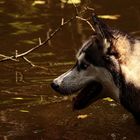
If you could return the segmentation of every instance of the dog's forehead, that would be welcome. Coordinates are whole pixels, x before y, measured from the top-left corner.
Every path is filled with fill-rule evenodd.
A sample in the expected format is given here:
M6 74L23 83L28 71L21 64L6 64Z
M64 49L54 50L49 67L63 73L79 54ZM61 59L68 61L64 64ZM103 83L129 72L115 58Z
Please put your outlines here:
M95 36L93 36L83 44L81 49L79 51L76 56L77 58L77 60L81 60L82 57L82 60L85 60L90 63L96 66L102 66L104 62L103 63L102 57L102 53L100 49L101 48L100 44L97 40L97 37Z
M84 42L82 46L79 50L76 56L77 58L83 53L85 53L92 50L92 47L95 40L95 37L93 36L91 36L88 40Z

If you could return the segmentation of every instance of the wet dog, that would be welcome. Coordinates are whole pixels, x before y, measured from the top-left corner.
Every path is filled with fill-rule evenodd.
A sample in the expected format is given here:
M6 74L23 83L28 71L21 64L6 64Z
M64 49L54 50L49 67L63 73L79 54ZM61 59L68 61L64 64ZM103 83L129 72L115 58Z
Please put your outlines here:
M105 25L94 13L93 18L93 25L95 29L95 33L84 43L79 51L76 56L77 60L76 64L69 70L65 73L59 76L58 78L54 79L51 85L54 90L62 94L67 95L72 93L79 92L77 96L74 99L74 105L73 105L75 109L81 109L87 106L98 99L106 97L110 97L116 101L122 104L128 111L132 113L137 120L140 120L140 41L137 39L131 37L126 34L121 32L117 30L114 30Z

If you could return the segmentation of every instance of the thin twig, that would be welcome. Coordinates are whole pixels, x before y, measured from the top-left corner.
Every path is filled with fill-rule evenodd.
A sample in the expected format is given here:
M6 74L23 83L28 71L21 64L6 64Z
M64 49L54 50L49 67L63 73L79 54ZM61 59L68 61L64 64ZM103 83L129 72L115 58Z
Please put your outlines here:
M39 38L39 45L41 45L41 41L42 43L40 36Z
M95 9L91 7L86 6L85 8L84 6L85 10L95 11Z
M76 18L86 22L91 28L95 33L95 30L91 23L86 19L82 18L83 17L76 16Z
M0 53L0 57L6 58L16 62L20 61L19 60L12 58L11 58L8 56L1 54Z
M30 60L23 56L22 58L33 67L35 67L35 63L34 65Z
M82 11L78 13L78 10L75 4L73 4L77 12L76 11L76 15L75 15L69 19L65 22L64 23L64 18L62 18L61 24L53 33L48 36L47 37L42 43L41 38L39 38L39 44L32 48L24 52L19 54L17 49L15 52L15 55L9 56L4 55L0 54L3 58L4 56L4 58L0 60L0 62L7 61L7 60L18 61L18 58L22 57L25 61L29 63L33 66L35 65L33 64L31 64L29 60L26 58L24 57L27 55L37 49L44 46L48 45L49 42L55 35L56 34L67 24L74 20L75 18L76 20L76 18L86 22L91 28L94 32L95 31L92 25L88 20L78 16L77 15L82 13L86 11L88 9L85 9Z
M65 24L64 23L64 18L62 18L61 21L61 25Z
M71 17L70 19L63 23L63 25L61 25L48 37L50 38L48 38L44 41L41 43L39 40L39 44L36 46L20 54L18 54L16 55L16 59L20 57L21 57L25 56L37 49L46 45L47 45L48 41L52 39L56 33L58 33L64 26L65 25L72 21L74 18L75 20L75 16ZM0 62L6 61L9 60L15 59L15 56L8 56L10 57L6 57L0 60Z
M15 58L17 59L18 54L18 50L15 50Z

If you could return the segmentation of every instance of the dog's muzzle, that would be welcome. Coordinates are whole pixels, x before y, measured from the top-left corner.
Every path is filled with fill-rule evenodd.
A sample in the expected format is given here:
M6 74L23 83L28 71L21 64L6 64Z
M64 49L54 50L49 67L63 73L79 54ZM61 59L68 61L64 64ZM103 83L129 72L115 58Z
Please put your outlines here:
M73 108L77 110L82 109L89 105L93 102L99 99L99 98L101 94L100 94L102 90L103 87L102 86L99 82L93 81L89 83L84 87L85 88L79 90L78 95L74 98L73 99ZM57 84L53 82L52 84L51 82L51 86L55 91L60 93L64 95L68 95L68 93L63 91L63 93L61 87Z
M58 89L60 89L59 85L53 82L52 84L51 82L51 86L56 92L60 92L60 90Z

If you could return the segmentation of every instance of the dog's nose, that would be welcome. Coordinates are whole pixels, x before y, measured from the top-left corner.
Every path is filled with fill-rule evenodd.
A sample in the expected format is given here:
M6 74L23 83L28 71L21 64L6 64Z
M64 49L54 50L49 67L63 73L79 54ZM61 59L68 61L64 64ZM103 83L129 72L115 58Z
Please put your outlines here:
M52 84L51 82L51 86L55 91L59 92L59 85L53 82Z

